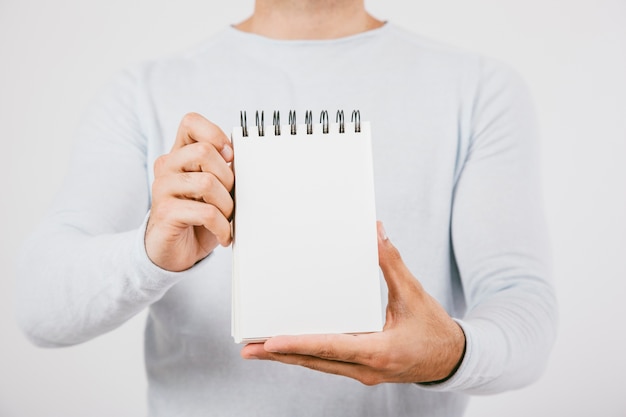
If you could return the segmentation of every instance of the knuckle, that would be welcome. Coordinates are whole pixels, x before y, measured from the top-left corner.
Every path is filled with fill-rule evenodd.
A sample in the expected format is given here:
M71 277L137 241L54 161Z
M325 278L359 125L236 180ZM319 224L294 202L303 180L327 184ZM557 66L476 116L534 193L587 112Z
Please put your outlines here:
M345 354L343 358L344 361L352 363L353 362L357 362L358 360L358 356L357 352L350 352L346 354Z
M153 165L154 172L158 175L164 168L167 162L168 158L168 154L163 154L156 158Z
M368 374L358 377L358 381L367 386L372 386L380 384L381 382L380 378L376 375L372 374Z
M318 356L324 358L333 358L337 356L335 356L335 352L332 348L328 347L324 347L320 348Z
M204 216L207 223L207 224L211 225L215 225L217 224L219 219L219 215L218 214L219 212L213 205L207 204L204 206L206 207L205 212L205 216Z
M235 180L234 175L231 170L228 170L226 176L224 180L224 185L227 190L230 194L234 189L235 184Z
M304 359L300 359L295 363L299 365L315 371L324 371L324 370L319 364L314 361ZM328 371L326 372L333 373L332 371Z
M161 177L156 177L153 182L152 185L152 198L153 204L162 200L166 197L167 193L166 188L164 181L162 181Z
M188 128L196 123L203 118L197 113L193 112L189 112L184 115L181 121L181 125L186 128Z
M234 210L234 203L232 199L233 198L230 198L227 206L225 209L225 214L224 212L225 217L229 220L232 218Z
M154 199L152 204L150 217L153 222L156 221L160 222L166 219L170 213L174 212L171 201L167 199L158 200Z
M213 145L211 143L207 142L199 142L196 144L197 150L197 157L203 160L209 157L211 154L215 149Z
M204 216L205 222L205 226L213 233L217 236L219 236L223 239L226 239L230 234L230 226L224 215L218 208L211 204L205 204L204 206L206 207Z
M190 172L182 172L179 174L182 182L187 183L193 183L194 177L192 173Z
M205 192L209 191L212 189L216 186L216 179L212 174L206 173L207 174L199 175L198 181L198 185L204 193Z
M401 255L398 249L394 246L393 246L388 250L387 255L388 259L392 261L401 261L402 259Z
M336 350L333 346L331 341L328 335L326 335L323 340L318 346L316 350L317 352L316 356L323 357L321 358L331 359L336 357Z

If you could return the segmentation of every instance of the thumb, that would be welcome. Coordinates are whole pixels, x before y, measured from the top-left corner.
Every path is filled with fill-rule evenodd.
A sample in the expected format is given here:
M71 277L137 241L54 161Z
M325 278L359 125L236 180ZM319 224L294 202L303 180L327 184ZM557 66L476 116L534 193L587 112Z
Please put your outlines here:
M377 221L378 241L378 248L379 264L388 287L390 299L398 299L407 294L408 287L414 289L419 288L421 291L421 285L406 266L397 248L392 244L387 235L381 221Z

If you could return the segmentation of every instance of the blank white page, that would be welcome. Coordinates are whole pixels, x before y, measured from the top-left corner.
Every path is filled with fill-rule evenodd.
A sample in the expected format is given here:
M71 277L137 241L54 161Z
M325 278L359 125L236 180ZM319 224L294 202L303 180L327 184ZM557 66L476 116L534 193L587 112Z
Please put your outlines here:
M249 129L249 136L243 137L241 128L235 128L233 135L235 183L235 203L233 257L233 335L237 343L263 340L280 334L335 333L358 333L382 330L382 320L370 130L369 123L363 122L359 133L354 132L354 125L346 122L345 133L338 133L338 124L330 124L329 134L321 133L321 125L313 125L313 134L306 134L306 125L298 125L297 135L291 135L288 124L281 127L282 135L275 137L273 129L266 129L265 136L259 137L256 128Z

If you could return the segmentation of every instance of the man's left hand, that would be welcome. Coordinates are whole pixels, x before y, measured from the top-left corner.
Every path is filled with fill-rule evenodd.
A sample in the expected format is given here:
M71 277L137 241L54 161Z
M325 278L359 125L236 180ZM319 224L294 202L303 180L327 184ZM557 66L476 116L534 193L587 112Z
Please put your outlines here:
M465 346L465 335L460 327L434 298L429 295L404 264L399 252L386 236L382 224L378 222L378 242L379 262L389 290L385 325L382 332L356 335L339 334L280 336L269 339L264 343L248 344L241 351L242 358L272 360L288 364L299 365L319 371L353 378L367 385L374 385L385 382L412 383L442 381L453 374L462 360Z

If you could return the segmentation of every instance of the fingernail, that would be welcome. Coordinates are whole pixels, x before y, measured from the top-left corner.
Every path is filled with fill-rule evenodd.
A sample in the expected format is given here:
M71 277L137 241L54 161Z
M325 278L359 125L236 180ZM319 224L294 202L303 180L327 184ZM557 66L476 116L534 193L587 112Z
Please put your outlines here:
M226 144L225 144L221 152L220 152L223 157L226 161L230 161L233 157L233 150L230 145Z
M389 238L388 237L384 228L383 223L379 221L378 224L378 236L381 241L385 241Z

